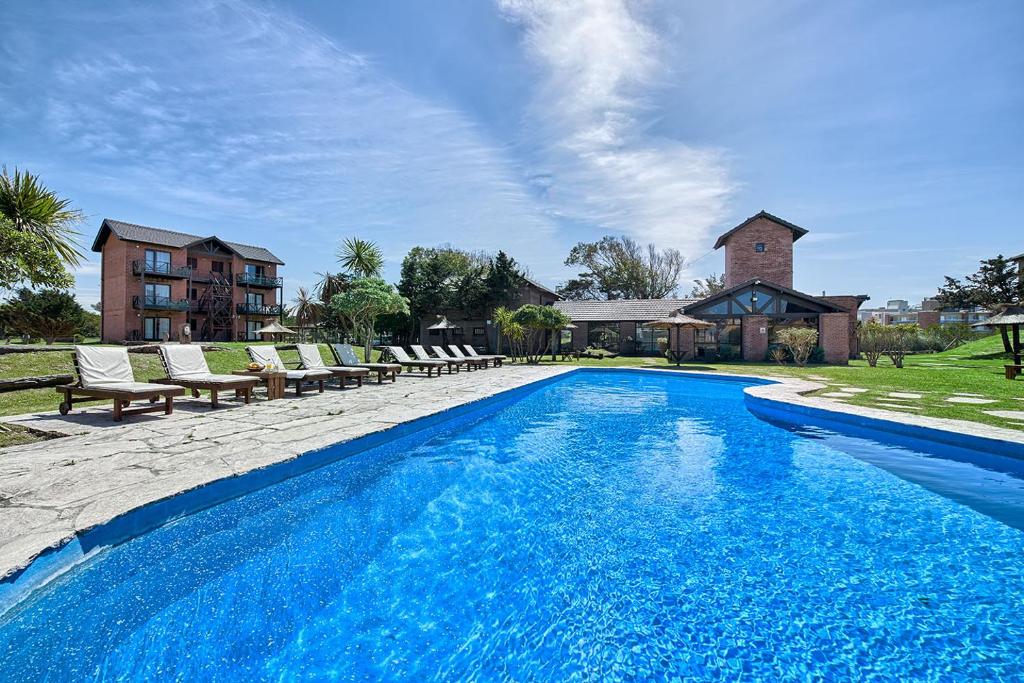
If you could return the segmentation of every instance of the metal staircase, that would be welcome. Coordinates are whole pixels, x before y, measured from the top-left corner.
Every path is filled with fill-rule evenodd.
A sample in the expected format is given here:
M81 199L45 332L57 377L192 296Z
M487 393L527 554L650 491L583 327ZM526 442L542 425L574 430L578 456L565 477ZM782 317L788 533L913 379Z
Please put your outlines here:
M206 341L232 341L233 325L233 291L231 279L222 274L210 272L210 282L200 296L198 302L199 309L207 313L200 332L200 339Z

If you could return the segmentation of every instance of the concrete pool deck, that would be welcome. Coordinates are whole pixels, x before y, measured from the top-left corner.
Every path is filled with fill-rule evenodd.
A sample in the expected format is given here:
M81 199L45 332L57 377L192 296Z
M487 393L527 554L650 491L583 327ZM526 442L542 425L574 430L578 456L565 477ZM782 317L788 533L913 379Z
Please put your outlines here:
M372 384L342 392L336 389L270 402L259 400L248 406L225 400L221 409L211 410L206 400L179 400L172 416L152 414L127 417L123 423L111 422L109 405L81 410L64 417L55 412L2 418L5 422L70 436L0 450L0 580L28 566L36 556L118 516L205 485L293 460L304 453L364 436L580 369L572 366L535 366L507 365L503 368L430 377L402 374L396 383ZM850 405L802 394L823 388L823 384L803 380L688 372L687 376L764 379L775 382L747 388L747 394L759 400L840 415L865 418L1020 444L1024 435L1013 430ZM668 369L648 369L640 372L676 372Z

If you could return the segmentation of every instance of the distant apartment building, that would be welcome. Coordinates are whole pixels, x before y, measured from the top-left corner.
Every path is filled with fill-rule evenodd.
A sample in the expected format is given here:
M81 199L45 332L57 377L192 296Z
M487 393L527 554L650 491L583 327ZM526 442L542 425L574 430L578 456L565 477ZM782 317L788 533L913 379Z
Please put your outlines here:
M262 337L256 331L269 322L283 317L282 293L283 279L278 276L278 267L285 264L266 248L228 241L215 236L203 236L104 219L92 246L92 251L101 253L101 334L103 342L178 340L187 323L193 340L204 341L258 340Z
M917 306L911 306L907 300L889 300L884 308L865 308L858 311L858 318L862 323L871 320L884 325L915 324L925 329L934 325L973 324L991 318L991 312L986 309L975 307L968 309L943 309L935 298L926 298Z

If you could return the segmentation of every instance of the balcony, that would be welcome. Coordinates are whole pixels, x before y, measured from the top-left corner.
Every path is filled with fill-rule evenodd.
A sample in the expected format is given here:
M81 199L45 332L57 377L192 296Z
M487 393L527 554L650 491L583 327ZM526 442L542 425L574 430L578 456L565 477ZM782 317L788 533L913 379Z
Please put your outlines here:
M187 299L173 299L169 297L155 296L137 296L133 296L133 308L138 309L172 310L173 311L187 311L191 309L191 302Z
M246 315L269 316L279 316L283 314L283 307L280 305L266 305L246 303L240 303L236 305L237 313Z
M192 269L186 266L175 266L166 262L161 262L137 260L132 263L134 275L140 275L145 274L159 277L178 278L188 278L192 273Z
M248 273L238 273L236 276L236 283L241 286L246 286L272 288L283 287L283 278L277 277L268 277L260 275Z

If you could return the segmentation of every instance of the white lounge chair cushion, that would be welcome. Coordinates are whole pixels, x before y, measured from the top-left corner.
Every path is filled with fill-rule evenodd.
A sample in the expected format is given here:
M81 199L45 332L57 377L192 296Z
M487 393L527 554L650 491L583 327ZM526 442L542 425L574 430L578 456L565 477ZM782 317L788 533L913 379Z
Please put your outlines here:
M405 350L398 346L388 346L384 348L387 348L399 363L416 363L436 365L445 365L445 361L430 359L432 360L417 360L415 361L409 357Z
M314 344L297 344L298 353L301 363L305 369L325 369L326 366L322 359L318 346Z
M284 370L284 365L277 351L273 346L262 345L260 346L247 346L246 350L252 360L263 365L272 364L277 369Z
M98 347L76 346L75 350L82 387L93 388L100 384L135 384L133 374L126 347Z
M205 378L212 375L204 356L201 346L188 344L184 345L178 344L172 345L166 344L160 346L159 350L163 357L168 374L171 379L192 379Z
M422 361L436 361L440 362L439 359L434 358L430 357L422 345L411 345L410 349L412 349L417 360Z
M155 392L181 392L180 388L175 387L164 384L133 382L101 382L92 384L84 388L106 391L115 391L133 394L146 395Z
M325 379L331 377L331 371L324 369L316 369L314 370L288 370L286 376L288 380L310 380Z

